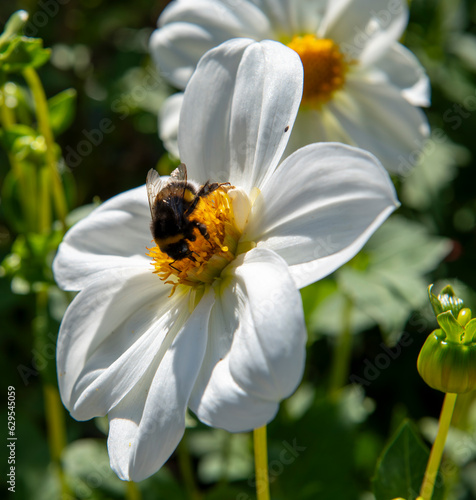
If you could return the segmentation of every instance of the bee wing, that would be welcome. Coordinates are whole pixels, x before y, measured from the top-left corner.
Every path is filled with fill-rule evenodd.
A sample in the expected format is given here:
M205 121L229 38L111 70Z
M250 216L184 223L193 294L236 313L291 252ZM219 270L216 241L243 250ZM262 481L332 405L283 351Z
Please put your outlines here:
M170 175L170 180L183 181L183 185L181 190L182 192L182 197L184 196L187 178L187 169L185 164L181 163Z
M181 163L171 174L171 178L181 181L187 181L187 169L185 164Z
M174 180L181 181L187 181L187 170L185 164L182 163L171 173L169 178L165 180L161 178L161 177L155 169L150 169L146 179L146 185L150 210L153 218L155 215L156 199L158 195L166 186L166 185ZM183 188L185 190L185 183Z
M152 217L154 217L155 201L159 192L163 189L167 182L161 178L157 171L153 169L150 169L147 175L146 181L146 185L149 205Z

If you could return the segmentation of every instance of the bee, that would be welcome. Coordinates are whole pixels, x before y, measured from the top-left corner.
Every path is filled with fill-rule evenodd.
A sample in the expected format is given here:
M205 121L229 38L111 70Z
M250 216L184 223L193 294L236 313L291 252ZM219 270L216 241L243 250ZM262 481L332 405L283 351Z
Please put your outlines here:
M195 261L188 243L196 240L195 228L205 239L210 238L205 224L195 220L189 220L201 198L206 196L226 183L211 183L207 181L204 185L200 186L196 183L187 180L187 167L182 163L172 172L169 179L163 180L154 169L149 170L146 181L147 194L152 218L150 227L153 238L160 250L176 261L188 258Z

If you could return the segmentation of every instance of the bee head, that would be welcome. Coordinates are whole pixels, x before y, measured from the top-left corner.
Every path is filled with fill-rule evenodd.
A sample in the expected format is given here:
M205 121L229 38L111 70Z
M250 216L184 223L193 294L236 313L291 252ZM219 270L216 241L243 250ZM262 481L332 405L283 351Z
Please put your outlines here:
M169 244L167 247L166 253L172 258L176 260L180 260L183 259L191 254L191 252L186 240L183 239L175 243Z

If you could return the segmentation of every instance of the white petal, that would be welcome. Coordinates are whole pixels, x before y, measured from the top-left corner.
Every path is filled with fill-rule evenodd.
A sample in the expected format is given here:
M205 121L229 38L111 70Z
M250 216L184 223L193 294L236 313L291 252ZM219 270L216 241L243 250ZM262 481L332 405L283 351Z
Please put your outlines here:
M151 379L151 372L145 378L147 383L143 384L138 394L132 393L109 413L110 425L108 446L112 467L121 478L134 481L140 481L148 477L159 469L170 456L178 444L185 430L185 414L189 397L202 363L206 347L209 313L214 300L214 295L212 291L204 296L165 354L158 368Z
M169 81L179 89L184 89L195 69L198 62L202 55L217 45L208 32L203 27L189 23L181 23L177 22L166 26L153 32L149 44L149 49L154 62L159 69L161 75Z
M202 422L213 427L225 429L229 432L247 432L267 424L274 418L279 408L279 403L263 399L249 394L236 383L231 374L229 364L229 356L217 363L209 379L208 384L204 387L197 386L192 394L189 405L192 410Z
M269 20L260 8L256 6L254 2L247 0L183 0L170 3L159 18L159 27L176 22L194 23L203 27L211 32L215 29L228 33L228 37L223 40L240 37L258 39L269 38L269 31L270 27Z
M415 106L430 106L430 83L425 71L414 54L399 43L395 43L385 54L385 56L379 59L375 64L376 67L384 72L390 83L402 91L402 94L409 103Z
M301 380L304 364L306 336L301 299L284 261L272 251L254 249L236 259L223 273L223 284L217 292L217 300L211 314L207 352L202 369L190 401L190 406L200 419L206 423L235 432L249 430L265 424L276 414L278 402L292 393Z
M149 367L157 367L161 361L174 338L189 316L187 298L178 296L166 297L164 293L138 308L90 354L72 392L73 407L71 413L76 419L88 419L93 415L105 415L130 391L135 387Z
M395 191L389 176L374 156L364 151L340 144L322 143L311 145L301 149L285 160L262 190L253 207L250 225L242 239L257 242L259 248L269 248L284 258L288 264L297 287L301 288L324 277L352 258L376 229L398 205Z
M339 122L329 109L328 106L324 106L320 109L301 109L297 116L292 133L283 157L285 158L302 147L317 142L339 142L352 145L355 145L351 138L342 128Z
M210 178L215 181L228 181L248 192L254 187L259 187L265 177L274 170L285 148L300 102L302 90L302 65L296 53L278 42L265 41L260 43L245 39L237 39L225 43L209 52L203 57L186 89L179 126L179 144L180 158L188 166L190 178L203 182Z
M109 423L108 437L107 444L111 467L121 480L130 480L129 463L132 444L135 439L142 415L150 386L152 382L154 373L150 372L147 377L144 377L144 384L140 388L130 392L110 413L108 417Z
M328 0L253 0L255 2L271 21L275 35L279 39L284 35L290 37L296 34L311 33L315 33L323 19L327 6Z
M79 293L69 307L61 324L57 349L57 365L60 391L63 402L76 419L82 420L105 414L132 388L159 351L162 340L170 328L168 322L173 321L180 323L180 296L168 299L171 287L163 283L152 271L139 273L135 270L119 270L97 280Z
M230 371L237 383L249 393L271 401L279 401L290 395L295 390L301 379L304 365L306 334L301 298L299 293L295 287L286 262L273 252L263 249L256 249L244 255L242 264L238 261L233 274L236 279L236 287L241 289L246 302L237 304L241 319L240 328L235 332L230 352ZM232 275L232 268L225 270Z
M165 100L159 112L159 135L165 147L171 154L177 158L179 158L178 144L178 132L180 113L183 100L183 93L176 93Z
M210 49L229 39L242 37L251 38L258 40L270 38L270 30L269 21L258 8L250 2L243 0L194 0L193 2L185 1L171 3L164 11L158 20L160 28L153 33L150 42L150 51L163 76L180 88L184 88L192 74L201 56Z
M377 82L356 75L347 81L345 94L341 94L342 98L333 100L329 105L330 110L334 113L343 128L358 146L371 152L377 156L387 170L404 175L408 169L409 157L414 153L419 152L429 134L429 125L424 113L404 99L398 89L385 82Z
M141 271L150 267L150 258L146 257L147 247L151 247L152 238L149 227L150 223L150 210L148 204L145 185L114 197L104 203L75 225L68 231L59 247L58 252L53 264L55 280L61 288L75 291L80 290L102 273L124 268L136 268Z
M363 65L368 65L379 58L395 41L399 39L405 28L408 21L408 9L404 0L395 0L391 2L387 0L333 0L330 4L318 34L324 38L330 38L339 43L342 51L348 55L350 59L359 60Z

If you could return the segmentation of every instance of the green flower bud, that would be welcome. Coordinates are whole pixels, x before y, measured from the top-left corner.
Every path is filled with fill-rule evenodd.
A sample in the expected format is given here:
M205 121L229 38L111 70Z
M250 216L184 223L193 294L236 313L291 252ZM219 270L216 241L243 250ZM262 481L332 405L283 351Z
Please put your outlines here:
M18 10L10 16L8 20L5 25L4 32L0 36L0 47L16 36L19 35L24 26L28 19L28 13L23 10Z
M427 339L420 352L417 363L418 371L426 383L431 387L446 393L455 393L459 394L469 392L476 389L476 319L471 319L471 310L464 307L463 301L456 296L450 286L445 287L437 297L431 293L431 285L428 290L431 303L435 312L440 329L435 330Z
M471 310L468 308L462 308L458 314L457 320L460 325L464 327L465 327L470 320L471 320L472 314Z
M35 137L29 136L23 136L16 139L12 146L12 151L18 161L28 161L37 164L41 164L45 163L46 147L46 142L42 134Z
M429 299L434 311L435 316L447 311L451 311L456 319L459 312L464 306L463 301L454 294L453 288L449 285L443 288L438 296L435 296L432 292L433 285L430 285L428 288Z

